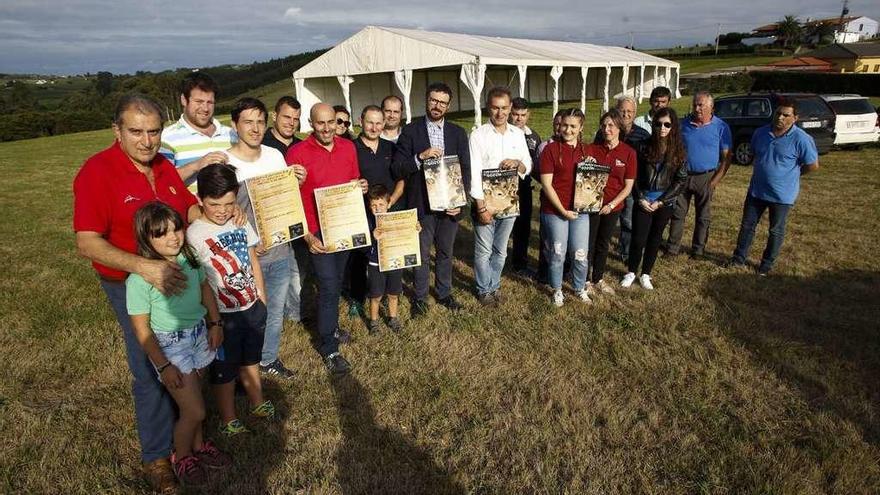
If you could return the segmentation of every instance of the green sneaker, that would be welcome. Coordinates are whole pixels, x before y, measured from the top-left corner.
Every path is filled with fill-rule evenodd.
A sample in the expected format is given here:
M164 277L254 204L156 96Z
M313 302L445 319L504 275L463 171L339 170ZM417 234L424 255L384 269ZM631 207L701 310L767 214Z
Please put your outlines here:
M250 431L239 419L235 419L227 423L220 425L219 432L223 435L227 437L232 437L244 433L249 433Z
M348 314L349 318L361 317L365 315L365 309L363 304L357 301L352 300L349 305Z
M273 419L275 416L275 408L271 401L268 400L253 408L250 413L254 416L261 418Z

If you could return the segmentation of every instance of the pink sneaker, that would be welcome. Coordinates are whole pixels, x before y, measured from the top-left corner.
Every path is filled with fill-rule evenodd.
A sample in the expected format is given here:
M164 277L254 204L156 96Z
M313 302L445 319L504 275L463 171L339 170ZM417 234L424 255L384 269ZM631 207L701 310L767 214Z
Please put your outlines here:
M207 479L204 469L200 464L198 459L193 455L189 455L178 460L172 457L174 472L181 484L188 486L200 486L206 483Z
M219 450L211 440L204 441L202 449L194 453L200 464L206 468L218 470L228 468L232 463L232 459L230 455Z

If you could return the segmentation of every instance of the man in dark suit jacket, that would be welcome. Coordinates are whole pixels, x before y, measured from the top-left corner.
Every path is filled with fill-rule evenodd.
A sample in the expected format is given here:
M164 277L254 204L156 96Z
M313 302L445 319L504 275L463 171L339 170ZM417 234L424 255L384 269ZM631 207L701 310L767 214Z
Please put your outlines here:
M424 173L421 166L423 160L452 155L458 155L465 191L470 190L470 165L468 136L462 128L444 120L452 98L452 89L444 83L434 83L428 86L426 93L426 117L416 118L401 131L392 167L395 180L404 179L407 208L416 208L421 225L420 242L422 264L414 270L415 299L412 306L412 314L416 317L427 313L426 301L429 289L429 262L431 244L435 246L435 286L437 302L448 309L455 311L462 308L452 295L452 259L454 243L462 208L440 211L430 211Z

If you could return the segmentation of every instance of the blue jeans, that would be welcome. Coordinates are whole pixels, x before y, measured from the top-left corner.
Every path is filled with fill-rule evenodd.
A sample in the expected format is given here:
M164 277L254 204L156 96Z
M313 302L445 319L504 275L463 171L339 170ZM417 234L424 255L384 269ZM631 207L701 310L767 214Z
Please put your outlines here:
M767 245L763 253L759 268L760 272L766 273L770 271L782 247L787 217L792 205L770 202L755 198L747 194L743 208L743 214L737 244L733 256L733 260L738 263L745 263L753 240L756 227L765 210L769 208L769 235Z
M507 247L509 238L516 220L515 216L502 219L495 219L487 225L483 225L474 220L474 271L477 292L480 296L494 292L500 288L501 275L507 255Z
M278 358L278 353L283 324L284 309L291 277L288 256L269 263L260 263L267 295L267 315L261 365L269 365Z
M102 280L101 285L122 329L129 369L132 375L132 393L134 402L137 430L141 447L141 456L143 463L170 457L173 439L173 429L176 418L174 402L158 378L155 369L136 338L126 306L126 290L124 282L111 282Z
M574 290L579 291L585 287L588 264L588 253L590 222L589 214L582 214L573 220L567 220L556 214L541 213L541 226L544 232L544 244L543 249L548 262L548 282L555 291L562 288L563 268L567 253L571 253L573 257L571 267Z
M301 296L303 285L303 281L306 277L308 265L308 251L301 239L292 242L289 257L290 280L284 310L284 314L286 319L299 323L302 319L302 311Z
M320 354L325 357L338 351L338 340L334 333L338 327L339 309L339 302L345 268L350 254L349 250L324 254L311 254L311 260L313 269L316 276L318 285L317 307L317 327L320 339L319 350Z

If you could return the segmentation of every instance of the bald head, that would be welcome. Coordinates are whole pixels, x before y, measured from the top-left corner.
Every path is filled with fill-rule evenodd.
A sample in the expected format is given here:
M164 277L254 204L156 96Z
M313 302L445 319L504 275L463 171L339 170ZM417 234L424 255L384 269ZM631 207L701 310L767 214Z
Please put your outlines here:
M310 122L313 129L313 133L317 141L324 146L328 146L332 145L334 136L336 132L336 115L332 106L325 103L318 103L313 105L310 111Z

